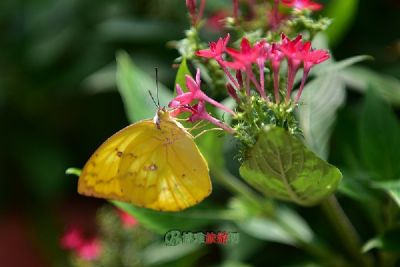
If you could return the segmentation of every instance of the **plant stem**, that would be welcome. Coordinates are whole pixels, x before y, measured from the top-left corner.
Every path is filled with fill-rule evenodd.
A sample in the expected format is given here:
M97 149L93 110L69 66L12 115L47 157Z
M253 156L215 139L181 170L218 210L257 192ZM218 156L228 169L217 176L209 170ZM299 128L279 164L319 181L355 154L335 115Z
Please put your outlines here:
M371 266L371 259L361 253L361 245L359 236L355 229L341 207L335 196L331 196L324 200L321 204L322 209L331 223L342 242L342 244L349 254L357 264L357 266L363 267L367 267Z

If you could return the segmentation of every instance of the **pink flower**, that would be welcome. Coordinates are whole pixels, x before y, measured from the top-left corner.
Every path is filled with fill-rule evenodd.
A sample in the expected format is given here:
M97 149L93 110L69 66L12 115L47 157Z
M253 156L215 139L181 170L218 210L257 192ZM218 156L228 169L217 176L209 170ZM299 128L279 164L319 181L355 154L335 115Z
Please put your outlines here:
M132 216L128 213L120 209L117 209L117 212L121 220L123 227L126 229L132 228L138 225L138 221Z
M199 101L198 103L191 107L192 113L192 114L189 119L190 122L196 122L194 121L204 120L208 121L213 124L228 132L232 134L234 133L234 130L229 126L223 123L217 119L213 117L206 111L205 106L205 102L203 101Z
M217 107L224 111L233 115L236 114L232 110L223 105L207 96L201 89L200 86L201 82L200 77L200 69L197 69L196 76L196 81L190 76L186 74L186 85L190 92L184 93L178 84L176 87L177 89L177 96L169 103L169 107L174 108L184 107L189 104L195 100L201 101L205 101Z
M229 33L225 38L219 38L217 42L210 42L209 47L209 49L205 49L197 51L195 54L198 56L208 58L213 58L217 60L222 60L222 55L225 51L230 38L230 37Z
M75 226L74 226L70 228L64 233L64 234L61 239L60 242L61 247L65 249L71 249L69 250L75 249L83 245L84 242L82 234L80 230Z
M99 241L96 237L88 238L83 235L83 230L75 226L71 227L65 232L60 241L60 244L62 248L73 251L77 255L81 258L85 260L90 261L97 260L101 254L101 245Z
M88 240L87 240L78 248L76 250L77 255L81 258L88 261L93 261L98 259L101 254L101 245L99 241L95 238L92 239Z
M313 11L317 11L321 9L322 7L322 5L318 3L314 2L313 2L310 0L282 0L282 3L287 6L290 7L297 9L309 9Z
M284 54L278 49L278 45L276 44L272 44L271 49L269 54L269 58L271 62L272 71L273 71L274 91L275 99L276 103L280 103L279 88L279 74L281 61L283 60L284 56Z

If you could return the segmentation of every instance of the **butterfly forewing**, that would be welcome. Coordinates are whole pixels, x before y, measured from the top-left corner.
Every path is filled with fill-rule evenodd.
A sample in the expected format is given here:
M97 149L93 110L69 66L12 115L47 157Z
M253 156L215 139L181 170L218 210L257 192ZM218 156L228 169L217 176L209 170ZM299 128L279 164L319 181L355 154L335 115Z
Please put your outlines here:
M192 137L177 121L161 119L158 125L149 120L142 121L127 127L111 137L98 149L85 166L79 181L79 192L83 194L106 198L126 201L143 207L166 211L177 211L195 205L211 193L211 183L206 162L196 146Z

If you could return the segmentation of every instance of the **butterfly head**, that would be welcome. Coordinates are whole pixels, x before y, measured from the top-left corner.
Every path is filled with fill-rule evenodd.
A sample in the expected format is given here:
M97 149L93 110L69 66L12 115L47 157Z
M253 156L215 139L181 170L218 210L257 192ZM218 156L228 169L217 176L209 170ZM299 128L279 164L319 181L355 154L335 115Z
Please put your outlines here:
M153 119L153 122L158 126L156 127L160 129L160 122L163 121L170 121L171 119L170 112L164 107L159 107L156 114Z

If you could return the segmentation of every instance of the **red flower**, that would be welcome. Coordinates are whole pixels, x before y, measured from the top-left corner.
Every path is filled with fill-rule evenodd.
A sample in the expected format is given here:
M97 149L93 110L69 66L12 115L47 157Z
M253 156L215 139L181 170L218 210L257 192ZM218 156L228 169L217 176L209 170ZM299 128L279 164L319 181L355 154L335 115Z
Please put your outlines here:
M304 54L303 58L304 66L304 70L309 70L315 65L321 63L330 58L328 51L324 50L320 49L322 50L312 50Z
M322 5L318 3L314 2L313 2L310 0L282 0L282 3L287 6L290 7L297 9L309 9L313 11L317 11L321 9L322 7Z
M218 32L223 30L224 28L224 20L228 15L228 13L224 10L219 10L210 16L207 21L207 26L213 30Z
M247 75L247 79L251 80L256 87L261 96L266 99L267 97L264 90L263 86L258 83L254 76L252 69L252 64L256 62L259 66L264 65L267 55L267 51L264 46L266 44L264 40L256 43L253 48L247 38L243 38L240 46L240 50L236 50L231 48L227 48L227 52L235 59L235 62L225 62L226 66L234 69L238 69L245 70ZM250 92L249 84L247 81L246 91L249 96ZM263 80L260 81L263 83Z
M304 65L302 81L296 97L295 102L298 102L301 96L306 81L309 73L312 67L317 64L321 63L330 58L328 51L324 50L320 49L322 50L312 50L304 53L303 56L303 65Z
M230 38L230 36L228 33L227 36L224 38L218 38L220 39L216 42L210 42L209 47L209 49L200 50L195 53L198 56L208 58L213 58L217 60L222 60L222 55L225 51L225 50Z
M291 93L293 88L295 76L299 68L305 54L310 50L311 46L311 42L307 42L303 43L302 40L302 36L298 35L295 39L291 40L285 35L282 32L281 39L282 39L279 48L285 55L287 59L288 63L288 73L287 88L286 101L289 101Z
M128 229L133 227L137 225L138 223L136 219L128 213L120 209L117 209L117 212L121 220L122 224L125 229Z
M206 2L206 0L200 0L200 5L198 13L197 12L197 0L186 0L186 5L187 7L192 20L192 25L195 26L196 26L201 19L202 18Z
M240 49L241 50L236 50L231 48L227 48L227 52L236 60L235 64L230 65L233 67L240 68L244 70L250 66L251 68L251 64L256 62L258 58L260 55L260 46L257 46L251 47L251 45L247 38L243 38L241 42Z
M97 260L101 254L101 245L99 241L96 237L88 238L83 235L83 230L75 226L68 229L61 238L60 243L61 247L68 250L72 250L75 253L81 258L88 261Z

